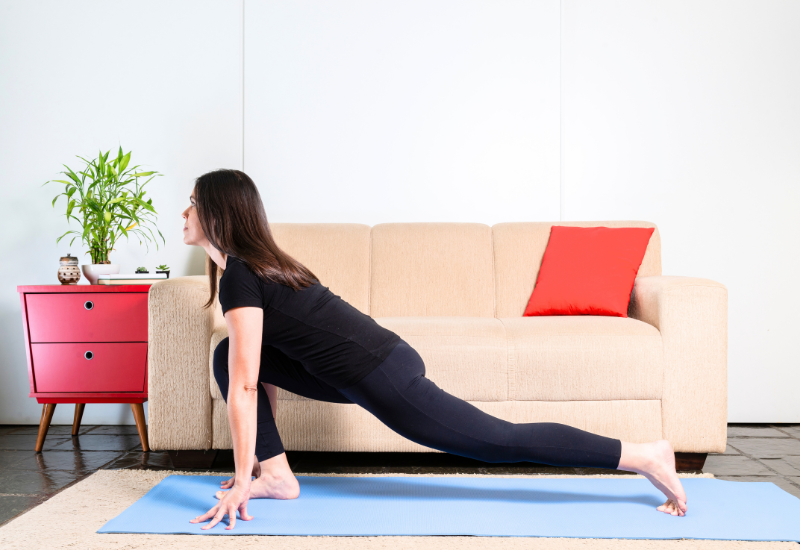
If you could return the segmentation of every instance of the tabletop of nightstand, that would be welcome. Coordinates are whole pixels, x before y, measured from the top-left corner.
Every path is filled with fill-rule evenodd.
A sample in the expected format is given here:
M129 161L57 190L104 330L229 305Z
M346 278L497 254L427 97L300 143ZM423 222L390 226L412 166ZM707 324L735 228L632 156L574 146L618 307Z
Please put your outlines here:
M71 292L148 292L151 284L115 285L107 285L75 284L64 285L60 284L50 284L46 285L17 285L17 293L43 293L62 292L66 293Z

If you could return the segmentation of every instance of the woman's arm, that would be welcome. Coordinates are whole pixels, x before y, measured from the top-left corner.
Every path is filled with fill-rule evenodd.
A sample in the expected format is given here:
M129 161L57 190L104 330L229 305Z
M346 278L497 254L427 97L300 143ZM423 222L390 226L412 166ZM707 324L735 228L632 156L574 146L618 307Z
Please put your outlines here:
M263 322L263 309L252 307L231 308L225 316L228 325L229 341L229 367L230 379L227 404L228 415L233 444L235 467L235 483L249 488L254 460L257 423L257 391L260 363L260 356Z
M229 356L228 360L230 380L227 399L228 418L233 442L235 469L235 478L234 485L217 505L204 515L194 519L194 523L214 518L204 529L210 529L226 515L230 516L228 529L234 528L237 509L242 519L248 520L253 518L247 515L246 508L249 496L255 449L257 422L257 392L263 323L263 310L255 307L236 307L227 311L225 315L229 337ZM277 390L272 386L276 395Z

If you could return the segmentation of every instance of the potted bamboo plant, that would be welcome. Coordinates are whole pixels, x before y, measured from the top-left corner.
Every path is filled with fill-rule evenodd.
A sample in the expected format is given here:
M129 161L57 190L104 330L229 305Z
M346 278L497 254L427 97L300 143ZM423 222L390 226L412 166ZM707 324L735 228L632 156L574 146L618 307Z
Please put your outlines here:
M53 182L63 184L65 189L51 201L53 207L60 196L66 196L66 214L68 225L72 218L80 224L81 231L69 230L57 239L56 243L69 234L75 234L69 245L79 236L89 249L86 253L91 255L91 263L82 265L82 271L91 284L97 284L98 275L119 273L120 265L110 263L109 255L122 235L128 240L130 233L138 237L141 246L143 236L146 244L152 238L158 248L157 239L147 224L154 222L157 213L152 205L152 198L145 199L145 187L154 177L162 175L155 171L139 171L139 165L129 167L131 152L124 154L120 146L117 156L109 160L109 150L104 155L101 150L97 158L89 160L77 155L86 165L76 172L65 164L67 180L51 180L42 185ZM164 243L164 236L155 228Z

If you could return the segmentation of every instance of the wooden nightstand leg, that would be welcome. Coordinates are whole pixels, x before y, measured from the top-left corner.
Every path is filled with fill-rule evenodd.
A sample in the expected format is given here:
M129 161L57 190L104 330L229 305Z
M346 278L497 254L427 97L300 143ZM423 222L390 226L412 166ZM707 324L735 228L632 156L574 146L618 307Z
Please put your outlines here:
M82 416L84 412L85 407L85 403L76 403L75 407L75 411L72 432L72 436L77 436L81 423Z
M52 404L45 404L43 407L43 413L41 418L37 440L35 448L35 453L41 453L45 439L57 404Z
M147 434L147 427L145 421L145 417L142 403L131 403L131 408L133 412L143 451L146 452L150 452Z

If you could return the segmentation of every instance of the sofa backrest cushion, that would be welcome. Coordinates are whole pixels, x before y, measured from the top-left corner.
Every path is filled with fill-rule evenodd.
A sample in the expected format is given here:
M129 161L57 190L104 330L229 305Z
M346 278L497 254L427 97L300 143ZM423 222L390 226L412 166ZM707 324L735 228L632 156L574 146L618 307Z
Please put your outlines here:
M655 227L636 278L661 274L661 249L659 232L655 224L642 221L598 221L596 222L507 222L495 224L492 228L492 234L496 288L496 314L497 318L521 317L533 291L550 234L550 226L555 225L586 227Z
M420 316L449 316L494 317L494 284L492 258L491 226L478 223L442 222L417 222L413 223L381 223L372 227L370 313L371 317Z
M311 270L319 279L322 284L363 313L369 314L369 271L370 225L354 223L270 223L269 225L276 243L280 248Z

